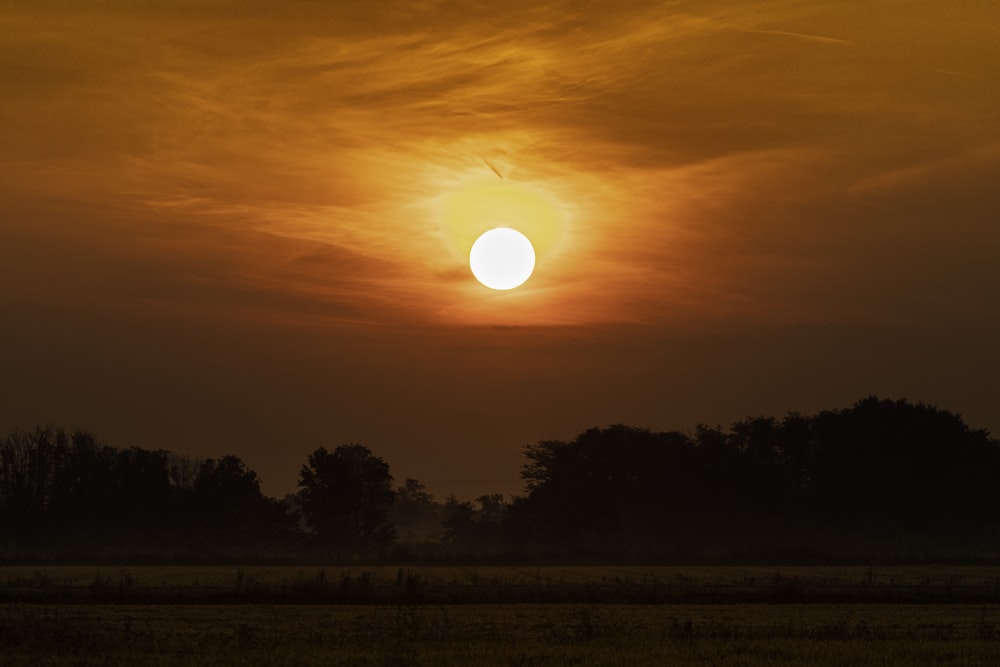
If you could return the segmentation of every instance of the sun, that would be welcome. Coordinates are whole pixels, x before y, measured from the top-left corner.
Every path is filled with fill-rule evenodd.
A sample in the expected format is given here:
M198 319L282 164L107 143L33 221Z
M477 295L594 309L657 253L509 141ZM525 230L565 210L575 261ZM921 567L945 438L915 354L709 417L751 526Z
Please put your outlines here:
M487 287L496 290L510 290L522 285L532 274L535 264L535 254L533 246L527 237L519 231L508 227L498 227L481 234L471 248L469 259L471 271L478 281Z

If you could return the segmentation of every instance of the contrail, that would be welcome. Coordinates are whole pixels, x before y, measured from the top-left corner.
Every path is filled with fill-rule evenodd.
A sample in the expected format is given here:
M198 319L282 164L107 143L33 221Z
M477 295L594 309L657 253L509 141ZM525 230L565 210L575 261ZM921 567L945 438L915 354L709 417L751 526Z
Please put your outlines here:
M504 179L502 175L496 167L489 161L484 157L481 154L480 157L487 166L497 175L499 179L503 181Z
M749 30L747 32L796 38L804 40L832 44L838 44L852 46L855 44L847 40L815 34L803 33L779 30Z

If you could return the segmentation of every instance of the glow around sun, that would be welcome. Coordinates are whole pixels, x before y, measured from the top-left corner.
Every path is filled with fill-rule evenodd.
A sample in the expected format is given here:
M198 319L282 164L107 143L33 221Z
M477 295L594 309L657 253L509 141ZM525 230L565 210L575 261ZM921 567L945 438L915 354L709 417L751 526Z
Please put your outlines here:
M535 254L533 246L526 236L517 230L507 227L498 227L481 234L471 248L469 259L470 267L477 280L487 287L496 290L510 290L523 284L532 274L535 264Z

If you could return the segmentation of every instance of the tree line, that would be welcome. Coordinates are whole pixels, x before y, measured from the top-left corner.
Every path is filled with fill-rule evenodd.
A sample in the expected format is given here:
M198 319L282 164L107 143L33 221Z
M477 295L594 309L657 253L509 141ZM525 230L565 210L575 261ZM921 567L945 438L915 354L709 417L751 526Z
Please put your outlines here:
M772 417L748 417L727 429L698 425L693 433L659 432L622 425L590 429L567 441L542 441L526 445L521 473L526 490L523 496L483 495L473 501L436 500L417 479L395 482L388 463L360 443L315 449L300 468L297 491L279 500L262 494L259 476L235 455L201 459L134 447L120 449L104 444L87 431L45 427L10 433L0 443L0 555L8 561L31 558L188 560L378 558L398 560L493 559L626 561L770 556L864 558L991 557L1000 546L1000 442L983 429L971 429L958 415L932 406L868 397L845 409Z

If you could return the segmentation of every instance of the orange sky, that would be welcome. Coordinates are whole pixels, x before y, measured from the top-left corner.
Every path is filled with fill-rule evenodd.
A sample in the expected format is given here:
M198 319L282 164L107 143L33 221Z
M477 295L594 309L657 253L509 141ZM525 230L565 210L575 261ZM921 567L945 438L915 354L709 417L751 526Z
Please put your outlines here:
M205 455L238 454L262 475L268 493L290 491L304 457L317 447L361 441L388 460L397 478L416 476L437 493L517 492L521 445L611 423L690 430L699 422L724 425L749 414L841 407L871 393L932 403L960 412L974 425L1000 430L1000 314L1000 186L1000 5L989 2L422 2L0 2L0 428L86 425L111 442ZM471 278L466 252L479 231L503 223L522 228L535 242L539 260L530 282L509 293L491 292Z

